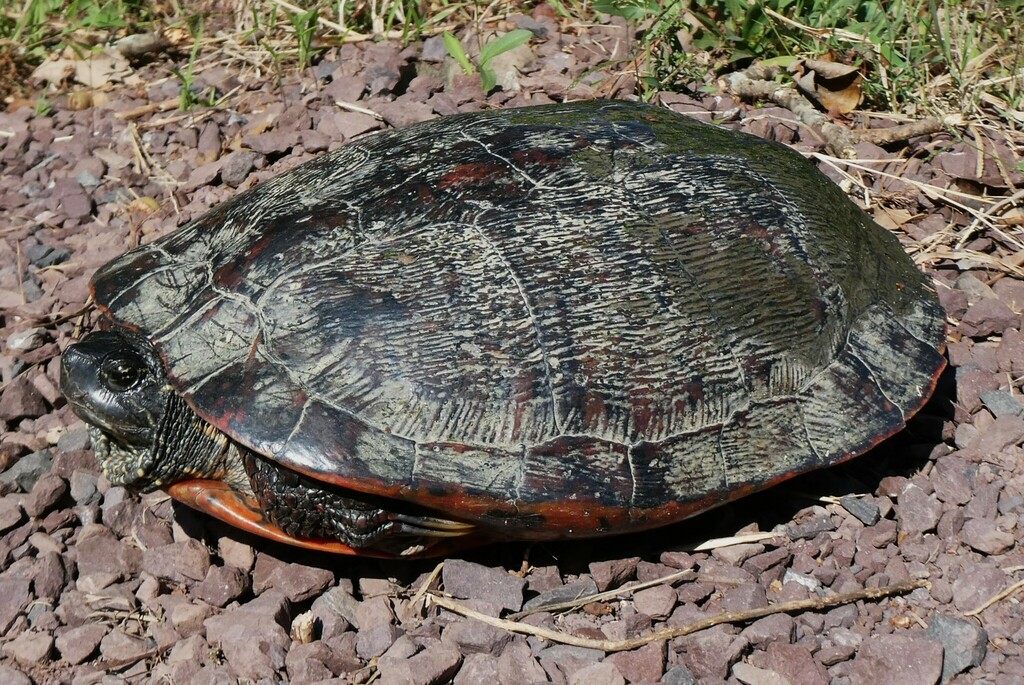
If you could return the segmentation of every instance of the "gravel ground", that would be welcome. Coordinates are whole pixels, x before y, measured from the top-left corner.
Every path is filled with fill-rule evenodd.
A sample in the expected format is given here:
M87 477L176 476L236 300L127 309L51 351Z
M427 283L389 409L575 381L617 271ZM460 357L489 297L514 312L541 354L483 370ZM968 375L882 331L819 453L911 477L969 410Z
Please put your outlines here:
M83 425L69 412L57 389L59 352L76 332L92 271L129 247L165 234L229 196L356 136L449 113L629 93L632 82L600 66L627 53L631 34L620 24L566 29L545 10L510 21L538 35L497 66L505 88L486 98L476 77L453 75L439 37L405 48L393 43L351 44L327 52L303 74L258 70L242 59L204 62L196 84L229 96L220 110L175 111L179 85L164 62L133 67L102 93L49 96L54 109L44 116L23 105L0 115L0 324L0 431L0 683L240 682L525 683L692 683L908 685L1024 682L1024 592L999 596L1024 578L1024 403L1020 400L1024 363L1021 209L991 204L1024 184L1017 167L1021 151L996 129L977 128L965 143L945 133L918 138L888 150L862 143L859 165L883 174L821 163L901 239L935 278L949 317L949 368L933 400L907 430L861 459L811 475L663 531L623 539L565 544L493 546L448 559L433 579L434 561L384 562L324 556L263 542L173 504L161 492L137 498L99 476ZM688 624L713 615L920 579L929 584L899 596L725 625L615 653L519 635L442 609L413 596L427 581L478 612L493 616L674 575L674 579L565 612L539 611L522 622L588 638L619 640ZM822 141L784 109L743 106L729 97L664 93L661 101L679 111L819 152ZM705 552L686 546L714 537L762 531L775 536Z

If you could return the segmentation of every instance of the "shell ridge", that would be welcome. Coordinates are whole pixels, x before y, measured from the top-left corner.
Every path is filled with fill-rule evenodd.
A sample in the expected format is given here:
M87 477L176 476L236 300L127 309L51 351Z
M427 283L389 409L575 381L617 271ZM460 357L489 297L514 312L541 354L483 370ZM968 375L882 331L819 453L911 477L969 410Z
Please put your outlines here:
M297 434L305 419L307 410L309 407L311 398L308 398L303 404L295 423L288 435L282 443L279 453L284 454Z
M202 318L205 314L223 301L222 297L218 295L190 313L186 310L182 315L177 318L171 319L164 325L154 329L150 332L151 338L155 341L166 341L173 336L175 330L183 326L187 326L196 321Z
M554 372L548 350L544 342L534 307L525 290L522 280L511 264L493 241L479 225L479 213L467 226L487 244L499 262L504 268L513 282L527 312L534 331L534 337L541 354L544 364L547 385L551 399L551 414L555 429L559 434L563 430L564 423L558 412L558 401L553 378Z
M706 306L706 312L714 322L718 331L727 333L728 337L722 340L734 364L741 384L746 391L747 402L749 406L749 397L751 393L751 388L736 350L736 341L735 337L724 324L722 318L713 303L699 287L700 283L696 277L687 267L678 254L674 254L673 259L683 276L693 284L694 290ZM672 246L672 242L665 231L665 227L656 222L651 222L657 225L658 235L667 246Z
M163 253L167 258L170 263L156 269L142 272L131 283L121 287L120 292L111 297L105 305L107 309L113 310L115 306L122 298L132 294L132 291L144 282L160 273L176 269L180 265L168 254L162 250L150 249L147 245L147 249L141 253L130 252L125 254L131 254L137 258L139 254L149 254L150 252ZM102 272L113 271L117 261L102 267Z
M723 436L727 425L730 425L740 411L740 409L731 416L729 421L722 423L717 432L716 441L716 445L719 458L720 457L725 490L727 490L731 487L729 461L724 449L723 440Z
M844 334L843 342L837 346L833 357L829 363L819 367L817 371L809 375L804 379L804 383L798 388L795 394L799 396L803 395L809 387L819 380L831 370L839 361L844 353L851 344L851 337L853 326L848 326Z
M795 404L801 418L800 425L804 435L808 447L819 463L825 463L825 459L822 453L820 452L812 439L810 429L807 423L807 418L802 401L798 395Z
M630 485L629 508L631 516L637 510L636 501L638 492L640 485L638 469L634 459L635 453L631 445L627 445L625 451L625 458L630 476Z

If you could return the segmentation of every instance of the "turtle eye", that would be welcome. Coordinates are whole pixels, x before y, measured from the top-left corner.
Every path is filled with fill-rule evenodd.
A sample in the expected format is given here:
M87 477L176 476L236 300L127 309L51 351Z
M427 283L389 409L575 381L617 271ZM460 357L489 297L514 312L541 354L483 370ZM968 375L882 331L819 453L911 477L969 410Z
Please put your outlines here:
M131 389L136 386L145 374L145 369L136 361L119 357L105 360L102 366L102 379L107 387L113 392L123 392Z

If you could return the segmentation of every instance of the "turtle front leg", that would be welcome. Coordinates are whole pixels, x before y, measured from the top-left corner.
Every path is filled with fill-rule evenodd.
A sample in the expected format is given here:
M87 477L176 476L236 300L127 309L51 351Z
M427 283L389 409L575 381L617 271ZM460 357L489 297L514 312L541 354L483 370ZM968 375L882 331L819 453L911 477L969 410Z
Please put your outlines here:
M251 488L265 515L287 535L294 538L338 540L356 549L373 549L404 556L419 554L441 539L466 535L474 530L473 525L438 518L409 505L404 512L394 510L402 504L396 501L349 491L318 481L277 465L249 452L244 452L242 459L250 480Z

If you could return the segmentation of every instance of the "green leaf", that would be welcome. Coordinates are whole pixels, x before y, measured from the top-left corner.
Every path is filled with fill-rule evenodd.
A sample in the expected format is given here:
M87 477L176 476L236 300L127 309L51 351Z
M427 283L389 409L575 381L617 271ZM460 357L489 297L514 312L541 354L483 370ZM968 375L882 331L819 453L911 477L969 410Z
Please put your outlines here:
M449 32L444 32L443 39L446 49L449 54L462 68L467 75L473 74L475 70L459 40Z
M640 0L596 0L592 5L595 11L614 16L619 16L631 21L640 21L646 18L648 14L653 14L658 11L658 7L656 3L645 3Z
M497 86L497 77L494 70L487 66L481 65L480 72L481 74L482 88L485 93L491 92Z
M534 35L530 31L523 29L517 29L507 33L483 46L480 56L480 65L483 67L496 57L515 48L529 40Z
M440 24L452 14L458 10L463 9L461 5L456 4L442 9L428 17L424 25L427 26L429 25Z
M561 0L548 0L548 4L549 4L554 8L557 13L566 18L573 18L573 16L566 7Z
M760 60L759 63L764 66L777 66L783 69L789 68L793 63L799 59L797 56L784 56L786 55Z

